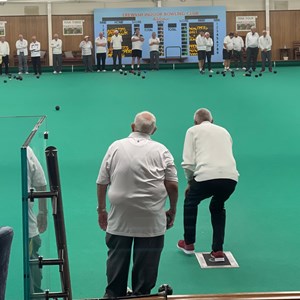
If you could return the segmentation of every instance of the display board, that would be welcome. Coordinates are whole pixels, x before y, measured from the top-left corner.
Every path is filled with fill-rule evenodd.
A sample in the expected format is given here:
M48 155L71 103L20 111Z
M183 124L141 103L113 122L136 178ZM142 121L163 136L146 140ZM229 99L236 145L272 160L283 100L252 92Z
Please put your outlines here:
M143 58L149 58L149 40L154 30L161 42L159 47L160 57L165 58L170 58L181 57L184 62L197 62L197 50L195 41L198 34L199 30L208 31L214 42L212 61L215 62L222 61L222 56L223 40L226 34L226 12L225 7L217 6L212 7L187 7L141 8L111 9L98 9L94 10L94 25L95 39L101 30L108 39L108 45L115 29L118 29L123 38L123 63L130 63L132 42L131 44L131 38L137 28L139 28L141 33L145 39L143 46ZM112 57L111 49L107 56ZM111 59L106 62L111 65Z

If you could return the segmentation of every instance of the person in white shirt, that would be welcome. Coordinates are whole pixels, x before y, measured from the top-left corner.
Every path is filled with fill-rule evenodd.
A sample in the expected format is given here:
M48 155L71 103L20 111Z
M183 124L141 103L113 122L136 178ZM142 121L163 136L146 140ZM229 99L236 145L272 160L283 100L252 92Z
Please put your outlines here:
M92 42L89 40L89 36L87 34L84 38L84 40L80 42L79 48L81 48L82 52L82 57L85 70L85 72L93 72L92 65L92 51L93 47Z
M136 57L137 59L137 69L140 69L140 60L142 56L142 48L144 40L144 38L139 29L137 28L134 35L133 35L131 39L132 43L132 60L131 69L134 69L135 59Z
M97 72L103 71L101 72L106 72L105 66L107 49L107 40L104 36L103 32L100 32L98 37L95 40L96 49L97 65Z
M247 56L246 71L250 71L252 67L252 71L255 71L256 69L257 60L258 52L259 40L259 36L257 32L256 33L256 28L257 27L253 26L251 27L251 31L247 33L245 41L246 51Z
M206 45L206 58L208 69L210 73L213 73L213 70L211 68L211 57L212 53L213 41L211 37L210 38L210 33L208 32L205 33Z
M228 131L222 127L213 124L213 119L209 110L203 108L196 111L194 115L194 126L187 130L184 143L182 168L183 167L188 184L185 192L184 209L184 240L179 240L177 247L187 254L193 254L195 249L194 244L196 240L196 227L198 206L204 199L211 198L210 206L211 220L213 232L211 260L215 262L225 260L224 255L223 248L226 218L225 203L234 191L237 184L239 174L237 170L232 148L232 139Z
M235 33L231 32L224 38L223 47L223 53L224 67L224 71L231 71L230 66L232 56L233 46L233 38L234 34Z
M27 62L28 54L28 43L26 39L24 39L22 34L19 34L19 38L16 42L16 46L18 59L18 66L19 74L26 73L24 74L28 74L28 66Z
M151 38L149 39L150 53L150 69L153 70L159 70L159 47L160 41L155 32L152 32Z
M272 62L271 55L272 39L270 35L268 35L266 30L263 30L262 35L259 39L259 48L261 49L262 67L261 71L259 72L264 72L265 70L266 59L267 61L268 59L268 67L270 72L272 72Z
M119 69L121 72L122 68L122 44L123 40L121 35L120 35L118 30L116 30L115 29L114 34L111 38L110 44L110 48L112 48L113 64L113 70L111 71L115 72L116 70L116 62L118 57Z
M245 70L247 69L243 66L243 51L245 50L244 46L244 42L243 38L239 36L238 32L235 32L235 34L233 38L233 59L235 62L235 64L236 70L242 69Z
M54 34L53 39L50 44L51 49L52 47L53 63L53 73L55 74L59 73L60 75L62 72L62 40L60 39L59 38L58 34Z
M136 115L134 122L131 126L132 132L128 137L114 142L108 149L102 162L97 180L98 212L98 221L100 228L106 232L106 244L108 248L107 269L107 284L104 298L113 298L126 296L128 276L132 252L133 252L132 283L132 295L142 295L149 294L156 283L160 258L163 247L165 230L172 227L175 219L178 194L178 179L173 157L167 148L160 143L153 141L150 136L156 131L156 117L149 112L142 112ZM165 212L166 197L169 197L170 208ZM109 214L106 210L106 193L110 204Z
M6 41L5 36L1 36L0 41L0 55L1 59L0 66L0 75L2 75L2 69L4 63L5 69L5 74L7 75L9 72L9 58L10 50L9 43Z
M37 41L36 36L32 36L32 41L30 44L29 48L31 55L31 59L33 67L34 74L36 75L40 75L42 74L41 69L41 62L40 58L41 54L40 52L41 48L40 42Z
M199 72L202 74L204 74L204 65L206 54L206 39L204 33L204 31L200 31L197 37L196 38L196 43L198 55L198 62Z

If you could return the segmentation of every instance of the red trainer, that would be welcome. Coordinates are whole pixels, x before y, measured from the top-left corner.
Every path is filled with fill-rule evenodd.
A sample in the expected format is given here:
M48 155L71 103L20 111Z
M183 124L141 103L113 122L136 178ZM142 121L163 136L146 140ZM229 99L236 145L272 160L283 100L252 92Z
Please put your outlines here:
M217 252L212 251L210 255L211 255L211 261L216 262L224 262L225 260L225 256L223 252L224 251L215 251Z
M195 250L194 252L194 244L191 244L187 245L184 240L179 240L177 244L177 248L181 250L186 254L191 255L189 254L194 254Z

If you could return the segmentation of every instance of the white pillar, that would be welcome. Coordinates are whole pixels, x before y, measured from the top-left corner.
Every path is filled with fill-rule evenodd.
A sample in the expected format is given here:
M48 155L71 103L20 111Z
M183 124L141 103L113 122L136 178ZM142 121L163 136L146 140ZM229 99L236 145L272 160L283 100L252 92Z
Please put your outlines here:
M270 0L265 0L265 16L266 26L265 30L270 34Z
M49 62L49 66L53 66L53 62L52 49L50 46L50 45L52 38L52 6L50 2L48 2L47 5L47 11L48 29L48 44Z

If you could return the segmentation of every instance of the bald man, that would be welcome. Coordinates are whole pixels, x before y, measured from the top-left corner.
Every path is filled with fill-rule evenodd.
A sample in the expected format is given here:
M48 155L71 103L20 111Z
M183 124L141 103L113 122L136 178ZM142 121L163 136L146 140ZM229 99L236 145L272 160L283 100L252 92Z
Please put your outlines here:
M41 54L40 49L41 51L41 45L39 41L38 43L36 36L32 36L32 41L29 46L29 48L31 55L31 59L33 67L34 74L37 75L41 75L41 59L40 61Z
M251 31L247 33L245 40L246 51L247 59L246 71L250 71L252 67L252 71L256 71L257 57L258 57L259 37L258 33L256 32L256 28L257 27L253 26L251 27Z
M160 258L164 243L164 236L166 229L173 226L175 216L178 193L177 173L172 155L165 146L152 140L151 136L156 130L156 117L148 111L137 114L131 126L132 132L128 137L114 142L109 148L102 162L97 181L98 209L98 221L102 230L106 231L106 244L108 248L107 271L107 285L104 297L111 298L126 296L128 276L132 250L133 248L132 289L133 295L142 295L149 294L156 283ZM107 189L110 206L109 212L107 213L106 197ZM169 209L165 211L166 197L169 197Z
M54 34L53 38L50 44L51 49L52 47L53 63L53 73L56 74L61 74L62 72L62 40L60 39L59 38L58 34Z
M265 70L265 66L267 60L268 62L268 68L271 73L272 71L272 62L271 55L272 39L270 35L268 34L266 30L263 30L262 35L259 39L259 46L261 50L262 66L262 68L260 72L264 72Z
M28 43L26 39L24 39L22 34L19 34L19 38L16 42L16 46L18 59L18 65L19 73L17 74L21 74L23 73L28 74L28 66L27 62L28 54Z
M210 206L211 220L213 231L211 261L216 262L226 261L223 249L226 216L225 203L234 191L237 183L239 174L236 168L236 163L233 154L231 137L227 130L218 125L214 125L212 116L209 110L202 108L195 112L194 117L194 126L187 130L184 143L183 158L182 166L184 170L188 184L185 192L184 211L184 239L178 242L177 247L187 254L194 254L194 244L196 240L196 227L198 207L201 201L207 198L211 198Z
M115 34L111 37L110 46L112 48L113 64L113 72L117 71L116 70L116 63L118 57L119 69L120 70L122 70L122 46L123 40L121 35L120 35L118 30L115 30L114 33Z

